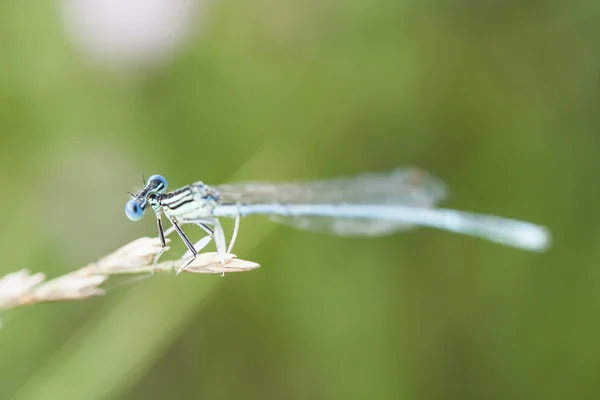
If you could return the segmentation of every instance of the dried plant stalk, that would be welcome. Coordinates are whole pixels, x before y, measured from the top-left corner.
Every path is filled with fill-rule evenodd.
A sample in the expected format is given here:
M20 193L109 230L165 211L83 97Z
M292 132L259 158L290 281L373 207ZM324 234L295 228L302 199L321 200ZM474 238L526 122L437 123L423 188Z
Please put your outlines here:
M99 287L112 276L127 274L150 274L164 272L175 273L186 260L176 260L153 264L154 257L161 251L160 241L156 238L140 238L126 245L96 262L69 273L47 281L45 275L41 273L32 273L26 269L11 273L0 279L0 310L44 302L65 301L71 301L84 299L105 294L105 290ZM230 258L223 266L216 253L201 253L188 267L184 272L191 273L205 273L220 274L249 271L258 268L259 264L239 259L231 253Z

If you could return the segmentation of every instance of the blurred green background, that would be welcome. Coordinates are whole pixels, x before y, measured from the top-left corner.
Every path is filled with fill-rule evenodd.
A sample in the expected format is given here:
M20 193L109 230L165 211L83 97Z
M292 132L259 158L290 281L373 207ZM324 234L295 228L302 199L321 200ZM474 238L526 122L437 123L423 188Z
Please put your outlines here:
M548 253L535 254L428 228L381 238L338 238L275 226L258 216L243 220L235 254L262 264L257 271L225 276L156 276L87 301L20 308L3 314L0 335L0 399L368 399L591 399L600 397L600 200L599 169L600 10L591 2L405 1L222 1L185 13L193 16L190 28L175 48L151 62L110 63L89 54L68 29L64 2L1 2L0 9L0 194L0 276L25 267L54 277L91 262L137 237L155 235L155 220L129 221L123 211L128 191L140 188L142 175L163 174L173 189L198 180L213 184L244 179L287 180L323 178L415 165L443 178L452 191L444 206L522 219L551 227L555 243ZM181 255L185 249L176 243L171 255ZM200 232L187 228L196 240Z

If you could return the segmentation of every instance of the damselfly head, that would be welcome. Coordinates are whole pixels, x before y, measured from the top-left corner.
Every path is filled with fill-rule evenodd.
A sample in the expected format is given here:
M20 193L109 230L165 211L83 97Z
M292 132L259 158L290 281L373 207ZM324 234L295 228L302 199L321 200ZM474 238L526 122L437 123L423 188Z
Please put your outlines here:
M154 195L164 193L168 186L166 179L160 175L152 175L147 181L143 189L136 195L131 194L133 198L126 203L125 210L126 216L131 220L136 221L140 220L143 216L148 198Z

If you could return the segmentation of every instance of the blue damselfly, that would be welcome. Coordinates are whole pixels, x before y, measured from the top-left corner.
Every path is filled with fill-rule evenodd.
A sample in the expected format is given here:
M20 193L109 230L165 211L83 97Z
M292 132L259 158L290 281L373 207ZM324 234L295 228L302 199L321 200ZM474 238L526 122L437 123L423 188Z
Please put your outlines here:
M179 273L186 268L203 248L214 239L219 259L225 264L236 240L241 216L256 214L267 215L275 222L287 224L299 229L320 231L342 236L379 236L405 230L417 226L426 226L482 238L502 244L532 251L540 251L548 248L550 237L548 230L541 226L526 222L494 216L434 207L446 197L447 191L444 184L438 179L420 170L413 168L401 168L389 172L379 173L367 173L352 177L308 182L280 183L258 182L243 182L211 186L198 182L167 193L167 180L159 175L152 175L140 192L127 202L125 209L126 214L132 221L141 219L148 204L156 214L159 237L164 248L166 244L165 237L175 230L186 245L191 259L180 268ZM193 245L181 228L182 224L196 224L208 234ZM223 228L219 220L222 216L236 219L232 236L228 246ZM172 225L168 230L164 231L160 216L164 213Z

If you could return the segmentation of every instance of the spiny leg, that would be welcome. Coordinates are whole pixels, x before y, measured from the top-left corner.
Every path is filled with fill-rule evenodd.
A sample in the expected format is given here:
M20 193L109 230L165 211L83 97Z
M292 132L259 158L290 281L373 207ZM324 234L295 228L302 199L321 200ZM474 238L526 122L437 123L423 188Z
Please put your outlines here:
M191 243L181 229L179 225L173 220L170 221L174 224L162 233L162 225L159 219L159 234L162 243L165 237L167 237L174 232L177 232L184 242L188 249L180 259L191 257L176 273L177 275L187 268L201 250L208 245L213 238L215 232L206 224L214 222L211 220L184 220L180 222L181 225L193 223L201 227L208 235L201 239L192 246ZM155 264L158 260L158 258L166 250L163 248L155 258Z
M177 275L184 270L195 258L199 251L200 251L214 239L218 256L222 265L226 264L229 253L230 254L236 239L239 228L240 216L238 215L235 220L234 230L231 241L228 247L227 246L224 230L219 220L215 218L187 219L180 221L180 225L187 224L195 224L202 228L208 235L200 240L194 245L191 244L176 222L172 221L173 225L164 232L164 236L169 236L173 231L177 231L179 235L184 241L188 250L182 257L182 259L192 255L192 258L177 271ZM214 225L214 230L209 227L208 225Z
M182 221L181 220L181 224L195 224L197 225L207 232L210 238L215 240L216 249L219 255L219 259L224 263L225 257L228 253L226 251L227 248L226 243L225 234L221 224L219 220L215 218L200 218L198 219L186 219ZM211 229L208 225L214 226L214 229ZM201 238L200 242L204 241Z
M225 235L224 230L219 220L215 218L214 223L214 232L215 230L214 238L217 252L222 265L226 263L225 258L228 254L227 251L227 247Z
M227 251L227 254L230 254L232 250L236 240L239 229L240 215L238 214L235 219L234 225L234 229L232 235Z
M194 247L185 234L179 226L173 217L170 221L184 243L193 256L186 262L182 265L176 273L177 275L188 267L195 259L197 255L197 252Z
M207 245L212 240L214 232L206 223L212 223L212 221L207 221L204 223L198 221L200 220L183 220L179 222L179 225L189 224L193 223L201 227L208 235L196 242L193 246L198 252ZM176 231L176 227L172 226L166 230L165 229L164 236L166 237ZM192 252L188 249L181 258L182 259L192 256Z
M226 260L227 256L229 255L229 251L227 250L226 243L225 234L222 226L219 220L215 218L213 222L214 228L214 238L218 256L222 266L224 266L228 260ZM221 274L221 278L225 276L224 270Z
M230 258L228 258L230 251L231 245L227 248L226 240L224 230L219 220L215 218L213 223L214 227L214 237L217 253L222 266L223 266L228 262ZM221 274L222 277L226 276L224 270ZM237 233L234 234L237 235Z
M202 228L208 235L198 240L194 245L194 247L198 253L212 240L214 235L214 231L204 222L195 222L195 224ZM181 258L183 259L191 256L191 253L188 249ZM182 224L187 222L183 221Z
M212 234L208 234L210 239L202 238L198 243L202 242L203 247L207 245L211 239L214 239L217 252L221 264L224 265L229 261L228 256L230 253L231 245L227 248L224 230L220 222L217 218L203 218L201 219L187 219L181 222L183 223L193 223L198 225L206 231L211 228L205 225L209 224L214 226L214 230L210 230ZM239 221L237 223L239 226Z
M166 236L163 227L160 214L157 214L157 225L159 237L161 244L162 248L161 249L155 256L153 260L153 264L157 264L159 259L166 250L167 248L165 237Z
M196 219L194 220L186 220L182 221L182 224L194 223L203 229L208 235L200 240L194 245L191 244L177 223L173 220L173 226L185 243L188 248L188 250L182 258L186 258L190 252L192 256L184 265L182 265L176 273L177 275L186 269L196 257L199 251L201 251L214 237L217 244L217 250L219 251L221 241L224 240L224 235L220 227L220 234L218 229L213 230L206 224L214 224L219 227L218 220L214 219ZM222 264L225 264L224 260L222 260ZM224 242L222 247L224 247Z

